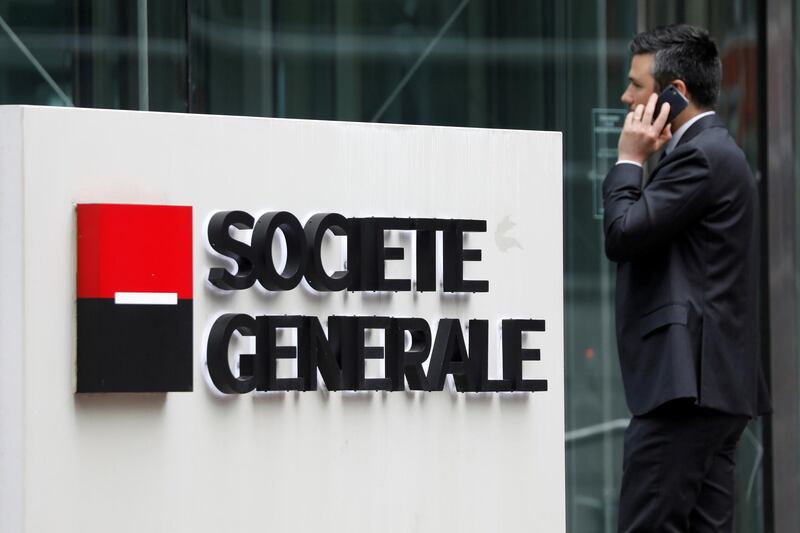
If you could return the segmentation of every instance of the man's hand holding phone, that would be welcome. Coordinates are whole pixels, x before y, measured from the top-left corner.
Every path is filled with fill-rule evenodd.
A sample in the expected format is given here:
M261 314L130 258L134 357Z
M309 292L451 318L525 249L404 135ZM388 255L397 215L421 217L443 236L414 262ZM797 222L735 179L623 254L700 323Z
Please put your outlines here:
M623 160L634 161L643 165L650 156L664 146L672 138L671 125L667 123L670 109L670 105L667 101L662 105L658 116L653 120L658 95L654 93L650 97L646 106L640 104L627 115L622 132L619 139L618 150L618 159Z

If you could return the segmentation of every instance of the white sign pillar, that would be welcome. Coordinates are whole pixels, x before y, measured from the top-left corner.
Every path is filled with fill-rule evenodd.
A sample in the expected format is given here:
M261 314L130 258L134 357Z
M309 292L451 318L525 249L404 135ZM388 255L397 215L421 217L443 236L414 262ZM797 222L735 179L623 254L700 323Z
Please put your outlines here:
M520 532L565 530L562 172L560 133L389 125L95 110L7 106L0 108L0 389L0 531L118 532L167 531ZM440 319L458 319L464 328L471 319L489 320L489 378L502 378L500 324L503 319L543 319L546 331L523 334L523 348L540 350L540 360L523 363L523 378L547 380L546 392L458 393L450 384L444 391L354 392L324 391L222 394L206 380L205 357L208 330L221 313L316 316L322 324L331 315L419 317L429 322L434 336ZM76 394L76 204L191 205L193 216L193 388L192 392ZM404 292L313 292L301 287L276 293L258 287L222 293L207 284L209 269L232 264L209 249L205 223L213 213L226 210L292 212L302 223L314 214L332 212L348 217L399 217L484 220L487 232L470 233L463 247L481 250L481 261L464 262L465 278L489 281L486 293ZM404 249L404 259L386 262L387 277L414 280L414 233L393 231L385 233L386 245ZM238 355L254 348L244 339L234 339L230 353L234 373ZM386 371L376 359L366 369L374 377ZM278 371L289 378L297 371L289 363ZM250 231L235 231L234 237L248 242ZM342 256L334 246L327 247L333 262Z

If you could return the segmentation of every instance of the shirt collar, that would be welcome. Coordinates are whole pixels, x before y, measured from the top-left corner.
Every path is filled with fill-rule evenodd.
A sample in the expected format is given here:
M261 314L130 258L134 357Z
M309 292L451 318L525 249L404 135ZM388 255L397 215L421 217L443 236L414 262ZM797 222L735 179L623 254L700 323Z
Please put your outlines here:
M665 154L669 154L677 145L684 134L693 124L702 118L714 114L714 111L706 111L695 116L682 125L679 129L675 131L665 147Z

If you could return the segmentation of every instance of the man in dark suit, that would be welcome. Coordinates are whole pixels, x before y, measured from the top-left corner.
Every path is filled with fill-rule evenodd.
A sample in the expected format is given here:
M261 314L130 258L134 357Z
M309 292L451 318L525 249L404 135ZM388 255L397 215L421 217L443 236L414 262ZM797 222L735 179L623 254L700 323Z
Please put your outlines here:
M705 30L678 24L641 33L631 41L632 60L628 86L621 99L630 109L619 142L619 160L603 182L606 255L617 263L616 322L619 353L626 398L633 417L625 435L622 485L619 512L619 532L728 532L733 531L735 447L749 419L770 409L759 355L757 187L744 156L713 110L719 94L721 68L717 48ZM668 125L668 103L654 116L657 95L671 84L688 99L689 105ZM663 148L661 158L645 184L642 167L649 157Z

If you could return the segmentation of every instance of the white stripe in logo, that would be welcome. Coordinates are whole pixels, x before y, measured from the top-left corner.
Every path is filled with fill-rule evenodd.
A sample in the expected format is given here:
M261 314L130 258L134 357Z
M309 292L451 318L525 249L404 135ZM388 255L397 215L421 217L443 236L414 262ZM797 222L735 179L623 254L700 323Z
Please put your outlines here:
M115 304L138 304L161 305L177 305L178 301L177 293L147 292L115 292Z

